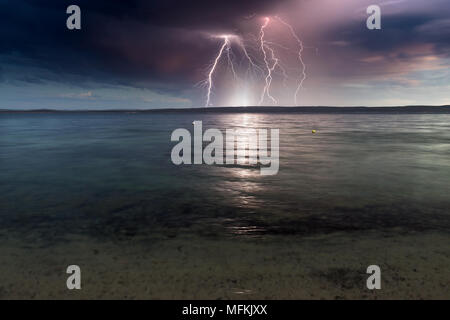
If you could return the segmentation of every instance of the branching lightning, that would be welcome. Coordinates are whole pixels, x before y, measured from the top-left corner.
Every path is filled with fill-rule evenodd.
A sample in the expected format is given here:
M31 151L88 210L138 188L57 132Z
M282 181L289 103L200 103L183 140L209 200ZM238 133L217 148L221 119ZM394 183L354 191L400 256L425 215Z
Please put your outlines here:
M249 66L248 70L250 70L252 67L264 74L264 73L263 69L256 64L253 59L249 54L243 41L239 37L239 39L238 43L242 50L244 54L244 56L247 60L249 62Z
M220 49L218 54L215 59L213 64L208 74L208 79L207 81L208 85L207 90L207 94L206 107L210 106L211 94L212 89L213 85L213 75L222 56L224 51L229 45L229 37L227 36L223 36L224 41Z
M270 88L272 81L272 73L278 63L278 59L275 57L274 50L266 43L265 38L265 30L268 26L270 22L270 18L266 17L264 20L264 24L261 26L260 33L260 49L263 54L263 58L265 65L267 73L265 77L265 85L263 89L259 103L260 106L264 100L265 94L271 99L274 104L277 104L277 100L270 94ZM266 49L271 50L271 58L273 62L272 66L270 66L268 55Z
M226 50L227 52L228 65L229 65L235 81L239 79L238 78L234 65L233 58L233 54L232 49L230 44L230 40L227 40L228 42Z
M303 88L303 83L307 77L306 72L306 65L303 60L302 54L304 49L303 43L300 39L291 25L286 22L278 16L276 16L276 19L286 26L287 26L291 33L293 37L297 42L299 46L298 57L299 60L301 65L301 75L297 88L295 92L294 99L295 105L297 105L297 99L299 91Z
M260 28L259 37L255 37L253 40L257 46L248 46L242 37L230 34L212 36L224 40L207 73L207 79L202 82L207 87L206 101L205 108L212 105L211 101L214 85L214 78L221 60L225 58L226 63L236 85L241 84L244 80L253 83L258 83L260 78L262 81L262 91L259 97L259 105L263 104L267 97L273 105L279 105L279 101L275 97L272 91L272 85L274 81L274 75L278 79L282 78L284 87L288 90L288 82L293 83L294 79L296 84L294 96L294 104L297 105L299 92L303 88L303 84L307 77L305 64L303 58L304 47L303 42L297 34L291 25L278 16L272 17L265 17ZM266 39L266 30L272 26L274 22L279 22L283 27L287 27L292 38L296 41L298 49L294 50L284 45ZM295 53L299 62L300 75L296 76L292 80L287 71L294 68L286 69L278 52L293 54ZM238 46L240 50L238 54L243 58L240 64L235 63L235 55L232 49L233 44ZM243 78L239 77L239 68L243 62L246 66L247 70ZM236 88L242 88L242 86L236 86ZM251 39L254 35L250 35Z

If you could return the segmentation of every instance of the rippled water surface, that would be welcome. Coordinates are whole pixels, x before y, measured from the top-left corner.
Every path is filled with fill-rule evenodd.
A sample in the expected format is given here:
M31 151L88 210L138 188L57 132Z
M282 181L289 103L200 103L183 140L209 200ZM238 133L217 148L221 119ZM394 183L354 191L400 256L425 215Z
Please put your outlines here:
M9 223L20 222L17 227L54 220L69 220L74 228L60 232L77 231L77 224L83 224L87 232L99 228L93 234L114 232L107 227L125 228L131 232L149 232L153 225L174 233L178 230L202 232L236 236L293 233L303 234L355 229L400 227L406 229L439 228L448 227L448 215L450 183L450 115L382 115L226 114L203 115L199 114L53 114L1 115L0 147L1 179L0 194L2 206L1 218ZM176 166L171 163L170 152L175 143L170 142L170 133L177 128L192 128L192 120L202 120L204 128L280 128L280 170L277 176L260 176L259 169L246 166Z
M420 114L262 114L225 113L221 114L181 113L172 114L122 113L45 113L41 114L0 114L0 237L26 239L51 245L64 243L69 237L81 236L94 241L117 243L186 237L196 237L199 241L226 240L229 245L251 242L282 245L295 239L318 238L329 235L341 235L347 237L368 232L381 235L411 235L431 232L448 235L450 228L450 115ZM245 166L173 165L170 159L171 148L176 144L170 141L171 132L177 128L192 129L193 120L202 120L204 128L280 128L280 170L276 176L261 176L257 167Z

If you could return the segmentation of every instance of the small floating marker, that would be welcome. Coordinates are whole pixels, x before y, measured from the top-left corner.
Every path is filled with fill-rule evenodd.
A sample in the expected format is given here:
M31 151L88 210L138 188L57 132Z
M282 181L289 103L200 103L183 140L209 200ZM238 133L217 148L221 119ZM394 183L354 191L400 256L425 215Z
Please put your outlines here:
M312 133L315 134L316 132L315 128L314 130L313 128Z

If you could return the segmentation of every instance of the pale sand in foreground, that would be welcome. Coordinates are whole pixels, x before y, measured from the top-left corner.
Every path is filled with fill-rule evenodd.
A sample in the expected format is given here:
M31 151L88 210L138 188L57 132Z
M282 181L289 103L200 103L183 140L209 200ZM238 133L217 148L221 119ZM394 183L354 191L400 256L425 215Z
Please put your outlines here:
M278 241L228 239L224 240L214 240L202 238L144 239L140 241L114 243L83 238L74 238L57 245L44 246L38 243L28 243L9 240L3 235L0 247L0 299L225 299L450 299L450 234L417 234L379 238L379 232L377 236L369 234L350 237L344 234L315 238L284 237ZM69 291L66 287L66 266L76 264L82 268L82 290ZM378 264L382 270L382 289L370 291L366 287L366 267L372 264Z

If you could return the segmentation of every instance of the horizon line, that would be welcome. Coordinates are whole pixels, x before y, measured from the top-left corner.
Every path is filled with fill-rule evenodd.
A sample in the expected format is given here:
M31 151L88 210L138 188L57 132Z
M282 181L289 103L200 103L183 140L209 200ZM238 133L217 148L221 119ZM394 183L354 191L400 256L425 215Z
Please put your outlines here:
M430 108L435 109L432 111L443 111L450 112L450 105L404 105L402 106L318 106L231 106L209 107L195 107L187 108L183 107L173 108L160 108L142 109L138 108L134 109L62 109L44 108L22 109L0 109L0 112L22 113L67 112L93 112L91 113L100 112L190 112L195 111L206 112L229 111L233 112L260 111L286 111L290 112L299 111L323 111L327 110L354 111L360 110L369 111L391 111L408 110L406 109L417 111L431 111Z

